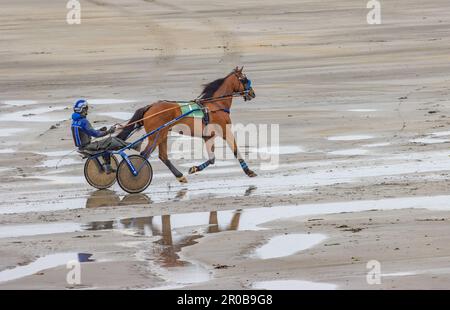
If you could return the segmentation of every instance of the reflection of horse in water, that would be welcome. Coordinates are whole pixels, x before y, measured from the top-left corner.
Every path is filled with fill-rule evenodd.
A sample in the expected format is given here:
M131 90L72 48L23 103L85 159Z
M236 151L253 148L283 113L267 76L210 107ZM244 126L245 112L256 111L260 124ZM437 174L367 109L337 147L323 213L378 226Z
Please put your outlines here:
M172 230L170 218L170 214L161 216L162 228L162 239L156 243L163 245L160 255L161 262L163 267L173 267L185 265L185 262L180 260L178 253L182 250L183 247L194 245L197 241L196 240L204 236L201 234L197 234L189 235L176 242L175 243L172 237ZM220 230L218 219L217 211L211 211L209 214L209 223L206 233L217 233L221 231L233 231L238 229L241 214L241 210L236 210L233 215L229 225L224 230Z
M119 228L126 229L132 229L138 234L142 235L161 236L161 239L155 242L161 246L157 252L160 262L163 267L169 267L184 266L185 262L180 260L178 253L184 247L195 244L197 239L203 237L203 234L199 233L184 235L174 241L173 234L173 230L171 222L171 215L161 215L161 230L154 221L160 216L141 217L137 218L123 219L119 221L121 227L117 227L117 222L113 221L103 221L93 222L88 224L87 230L94 230L115 229ZM238 229L241 215L241 210L236 210L233 215L229 224L225 228L221 230L219 224L217 211L210 211L209 216L208 227L205 233L217 233L223 231L232 231Z
M184 266L185 262L181 261L177 253L184 247L195 244L197 239L201 238L205 234L199 233L182 235L176 234L177 238L174 238L171 220L171 215L163 215L161 216L154 216L123 219L116 221L102 221L92 222L87 225L87 230L122 229L130 229L141 235L162 236L156 243L161 246L157 254L162 266L167 267ZM92 208L110 206L115 206L133 204L147 204L152 202L149 197L143 194L136 194L126 195L121 201L119 196L115 192L108 190L101 190L95 192L90 196L86 205L87 208ZM231 231L238 230L241 216L241 210L236 210L233 214L231 219L228 225L221 229L219 223L218 211L210 211L205 233L217 233L223 231ZM186 194L186 190L180 190L176 195L179 199ZM160 224L155 221L160 217Z

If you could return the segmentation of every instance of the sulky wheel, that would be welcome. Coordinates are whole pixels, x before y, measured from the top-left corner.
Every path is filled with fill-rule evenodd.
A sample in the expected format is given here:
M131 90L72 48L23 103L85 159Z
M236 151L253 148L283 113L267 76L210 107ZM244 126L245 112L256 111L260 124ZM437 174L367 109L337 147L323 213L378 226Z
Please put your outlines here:
M138 176L134 176L125 160L122 160L117 170L117 180L121 188L125 191L129 193L138 193L144 191L150 184L152 180L153 174L152 168L150 164L147 159L142 156L138 155L131 155L128 157L132 164L138 172Z
M90 185L98 189L105 189L110 187L116 182L116 177L115 173L107 174L104 170L102 166L105 160L101 157L91 157L87 159L84 168L84 174L87 181ZM118 164L116 157L111 155L111 167L115 170L117 170Z

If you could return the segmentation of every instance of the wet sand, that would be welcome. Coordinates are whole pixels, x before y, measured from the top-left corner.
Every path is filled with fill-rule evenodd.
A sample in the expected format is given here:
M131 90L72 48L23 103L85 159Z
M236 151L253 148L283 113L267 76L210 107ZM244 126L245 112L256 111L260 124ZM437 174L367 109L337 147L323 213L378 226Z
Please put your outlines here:
M450 47L448 1L399 1L382 4L383 25L367 26L365 2L351 0L330 4L326 1L239 1L233 4L216 1L82 1L82 25L65 24L66 8L57 1L43 0L37 8L31 1L21 0L2 5L0 64L0 289L116 289L133 288L242 289L263 288L312 289L446 289L450 287L449 242L449 140L449 58ZM277 170L265 170L270 164L260 160L247 161L258 174L256 178L245 177L236 161L219 159L216 165L198 174L188 176L189 183L181 186L155 156L151 161L155 174L152 184L142 195L126 195L117 184L109 191L96 191L83 180L83 161L73 150L70 132L71 105L79 96L92 99L90 118L96 127L120 122L139 107L161 99L193 99L200 93L202 84L225 75L237 65L244 65L258 97L249 103L235 99L231 115L234 123L276 124L280 126L280 164ZM91 261L81 263L81 285L67 284L67 259L80 253L92 254ZM368 261L380 261L381 284L367 283ZM173 161L184 173L199 161L180 158ZM238 141L245 153L254 151Z

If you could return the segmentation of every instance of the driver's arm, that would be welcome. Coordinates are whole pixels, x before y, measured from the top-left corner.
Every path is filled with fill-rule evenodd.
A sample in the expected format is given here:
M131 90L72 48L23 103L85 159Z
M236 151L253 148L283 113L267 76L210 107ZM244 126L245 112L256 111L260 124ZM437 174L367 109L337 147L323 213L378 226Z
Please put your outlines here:
M86 118L82 125L82 129L89 135L96 138L105 136L109 133L107 131L97 130L95 130L87 119Z

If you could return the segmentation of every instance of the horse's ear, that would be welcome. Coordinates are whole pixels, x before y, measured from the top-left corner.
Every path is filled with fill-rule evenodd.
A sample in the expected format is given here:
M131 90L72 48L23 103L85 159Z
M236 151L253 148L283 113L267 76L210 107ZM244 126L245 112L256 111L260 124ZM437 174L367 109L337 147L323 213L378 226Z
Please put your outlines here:
M239 71L241 74L242 72L244 67L243 65Z
M239 70L239 67L237 66L236 66L233 71L236 72L240 71Z

